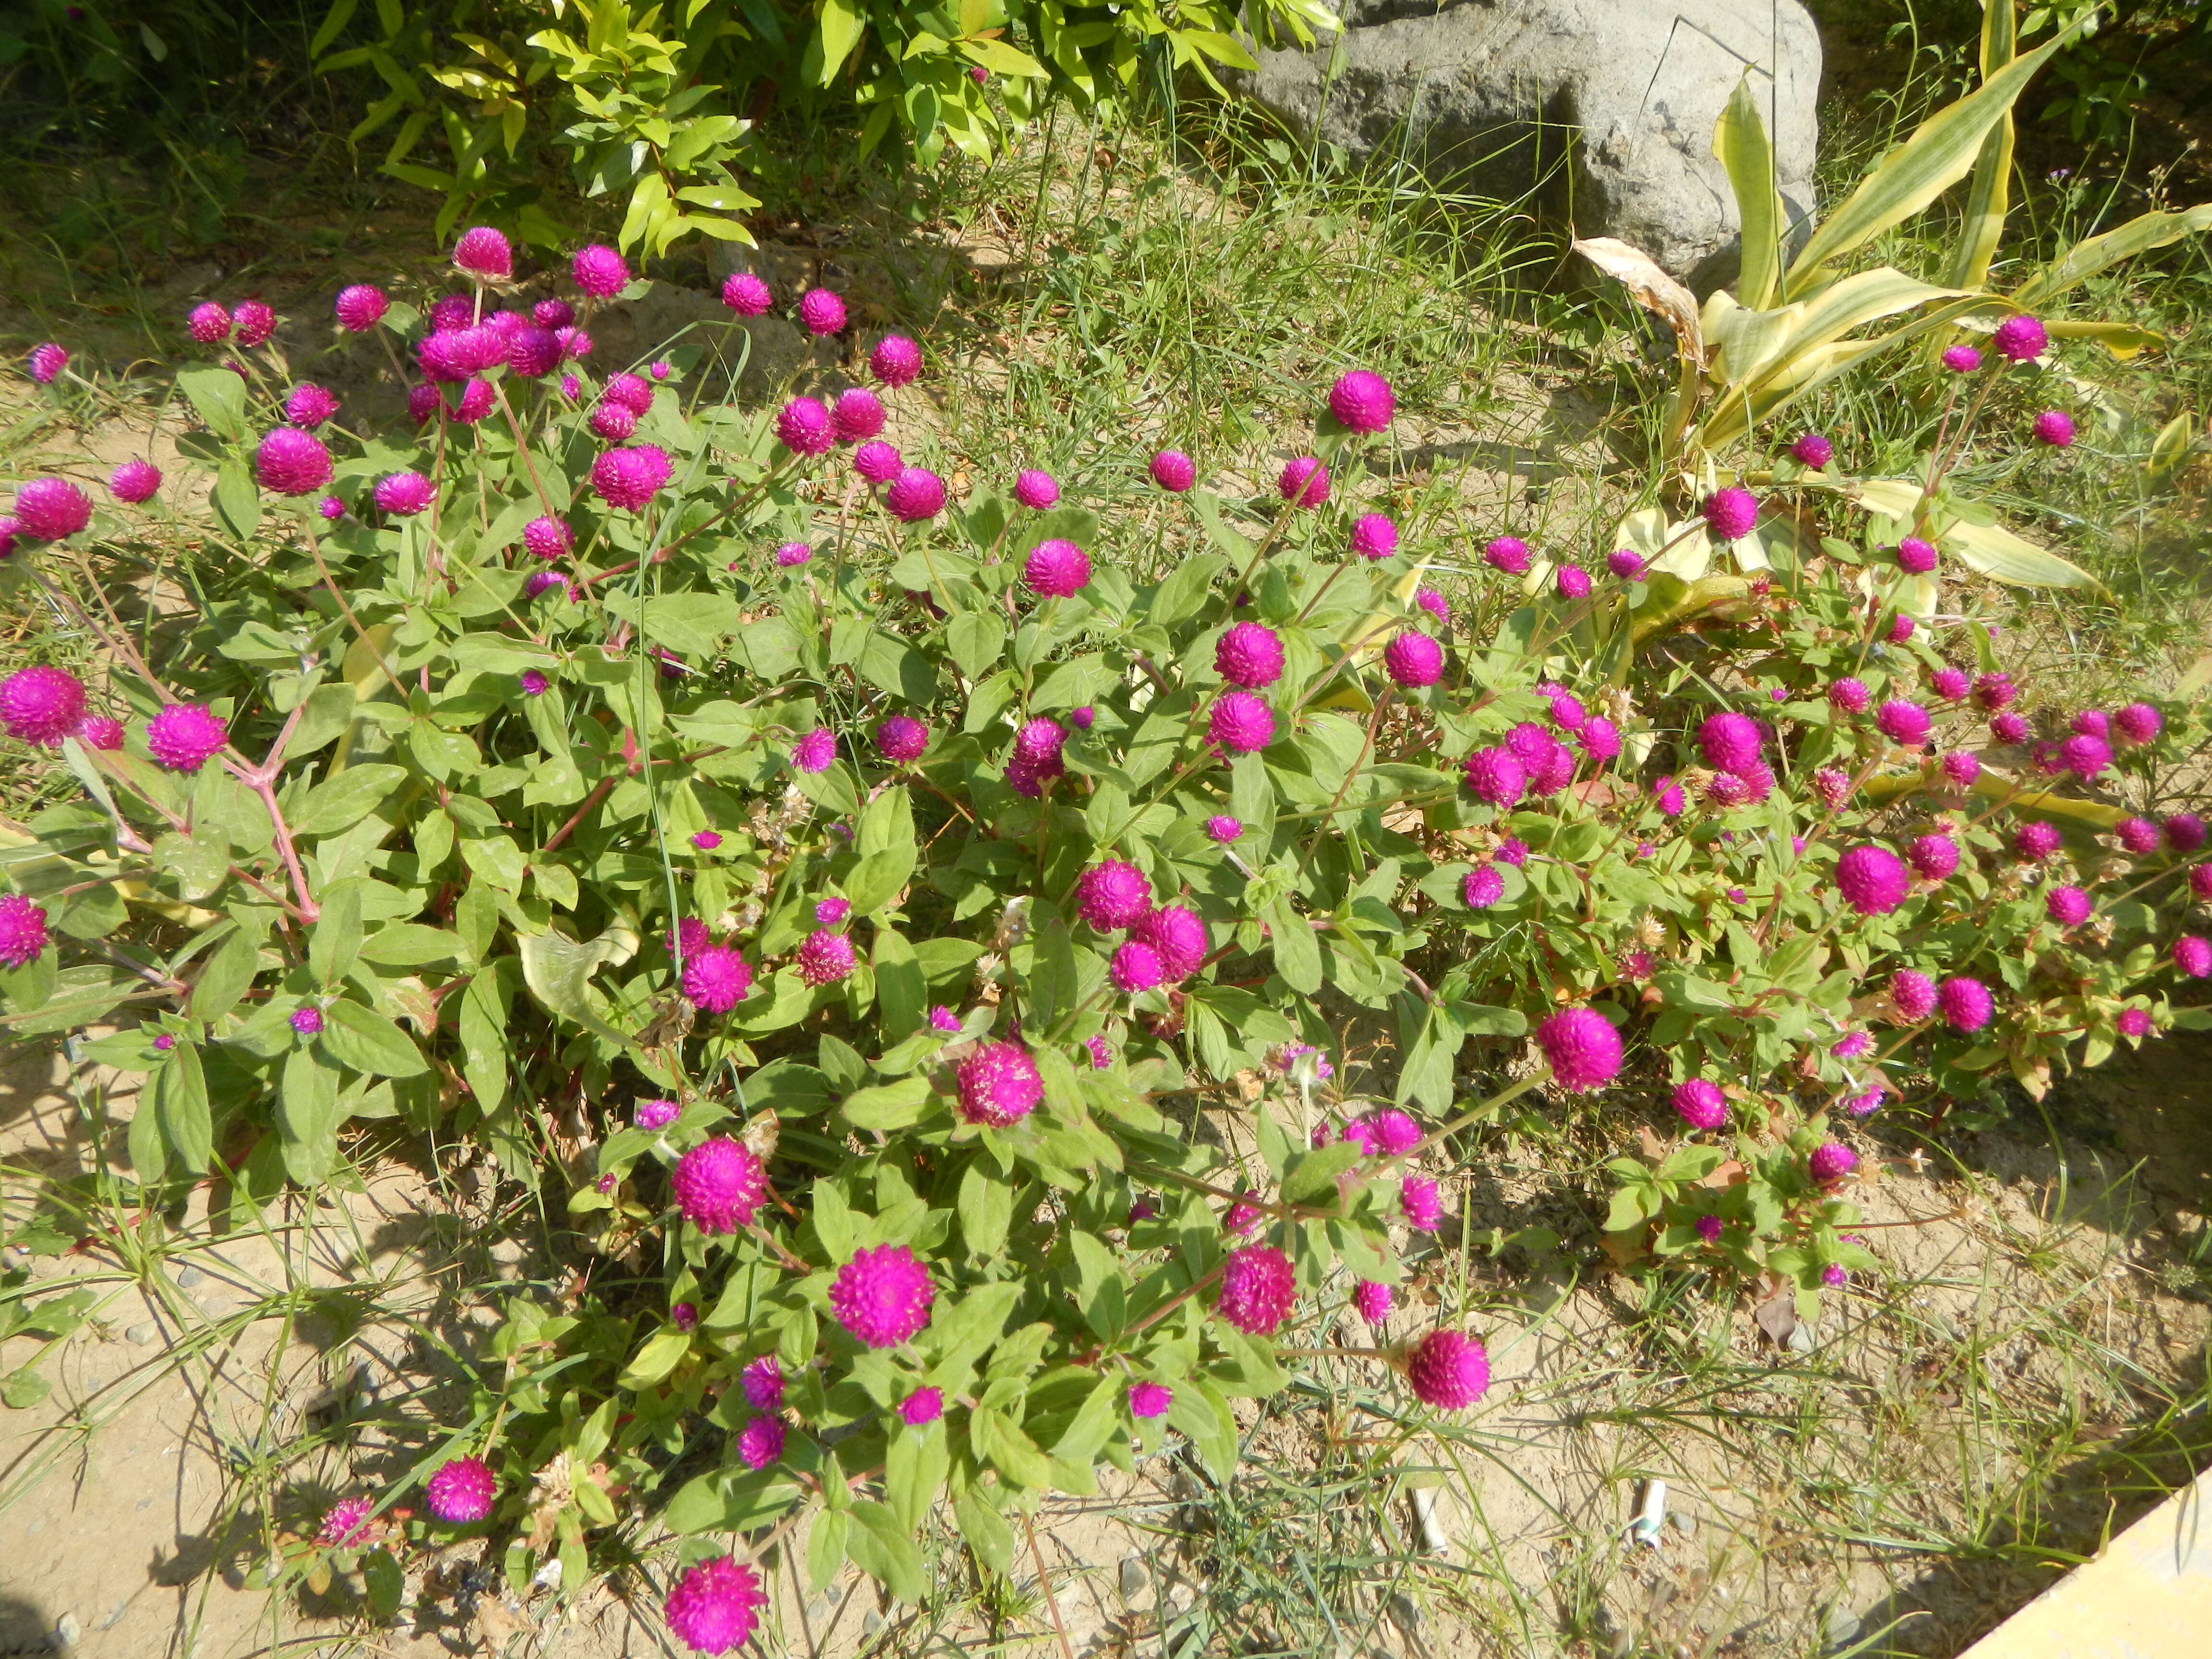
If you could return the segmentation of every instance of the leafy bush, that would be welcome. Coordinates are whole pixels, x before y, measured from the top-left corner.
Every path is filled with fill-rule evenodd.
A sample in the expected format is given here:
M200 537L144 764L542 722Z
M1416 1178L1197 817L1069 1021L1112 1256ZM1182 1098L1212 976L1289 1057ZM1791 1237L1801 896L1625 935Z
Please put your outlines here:
M626 203L619 245L657 255L692 234L751 243L742 215L760 204L740 183L740 173L787 174L789 165L757 149L755 121L776 101L851 137L859 155L889 148L929 167L949 149L984 160L1000 152L1008 137L1057 97L1106 114L1143 91L1146 75L1191 70L1212 82L1213 64L1254 67L1235 35L1241 8L1216 0L1172 6L1063 7L1054 0L963 0L957 5L830 0L800 6L763 0L637 11L620 0L571 7L557 0L517 0L490 9L463 7L447 30L434 8L377 0L373 41L329 51L355 29L358 0L335 0L312 44L325 72L350 71L386 88L349 137L357 144L398 124L384 155L384 172L443 195L439 234L467 218L488 216L542 246L574 240L544 207L538 170L552 151L562 152L582 195ZM1251 22L1308 43L1334 18L1314 0L1261 0Z
M2199 820L2172 809L2178 764L2207 739L2198 686L2115 712L2021 711L1952 519L1820 488L1849 434L1795 441L1766 502L1731 486L1679 521L1639 514L1599 567L1500 536L1456 608L1423 581L1450 550L1382 514L1395 398L1370 373L1337 380L1307 453L1249 499L1165 447L1144 481L1079 506L1040 472L966 495L885 442L883 399L858 386L753 410L710 398L696 349L600 380L587 368L593 307L633 289L611 249L576 255L577 300L495 312L507 249L478 229L457 241L479 301L416 311L349 289L341 326L405 337L426 371L416 430L327 444L328 394L284 383L259 313L192 319L239 366L184 370L211 508L135 463L103 506L58 477L18 492L3 580L35 585L106 651L101 686L36 665L0 684L0 720L82 781L6 857L0 985L19 1035L150 1015L84 1045L88 1058L144 1077L128 1150L146 1200L213 1178L241 1211L334 1172L351 1126L384 1120L488 1146L516 1178L559 1182L589 1243L631 1271L563 1304L515 1297L470 1412L425 1435L419 1511L406 1483L334 1510L284 1572L354 1562L386 1613L414 1540L494 1529L518 1583L554 1556L574 1586L647 1515L687 1538L671 1625L702 1651L745 1634L757 1587L706 1534L799 1526L817 1583L849 1559L905 1598L922 1593L921 1523L940 1493L979 1562L1006 1572L1022 1516L1176 1431L1224 1479L1237 1456L1233 1401L1281 1386L1282 1339L1352 1305L1375 1322L1443 1216L1431 1149L1516 1111L1579 1112L1618 1148L1606 1244L1617 1264L1818 1295L1872 1260L1850 1234L1850 1176L1882 1112L1983 1100L2172 1024L2166 981L2212 971L2183 908L2212 895ZM161 543L162 511L190 519L199 603L179 625L128 629L110 601ZM1389 1358L1421 1407L1464 1409L1486 1390L1486 1355L1451 1318ZM1980 410L2008 406L2048 346L2023 319L1986 368L1927 371ZM912 398L921 351L891 336L867 360L889 398ZM1346 1036L1395 1039L1393 1063L1355 1079ZM1757 547L1748 575L1703 569L1718 547ZM843 308L814 289L801 319L834 334ZM59 387L76 373L51 346L31 366Z

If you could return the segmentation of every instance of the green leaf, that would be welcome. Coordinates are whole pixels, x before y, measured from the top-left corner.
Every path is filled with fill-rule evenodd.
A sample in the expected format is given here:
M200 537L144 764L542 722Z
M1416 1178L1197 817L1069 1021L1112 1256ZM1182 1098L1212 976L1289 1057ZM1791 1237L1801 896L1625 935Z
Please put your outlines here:
M878 926L873 952L875 983L884 1036L893 1042L923 1029L927 1012L927 983L914 948L903 936L891 928Z
M890 1507L872 1500L860 1500L852 1504L851 1514L854 1524L848 1541L848 1553L857 1565L883 1583L899 1601L918 1604L927 1592L928 1582L920 1549L913 1534Z
M682 1534L708 1531L748 1531L776 1520L802 1496L799 1486L772 1470L735 1474L725 1470L710 1471L687 1482L671 1500L663 1517L669 1528Z
M954 1497L952 1508L960 1533L980 1564L1003 1577L1012 1573L1014 1552L1014 1537L1006 1521L980 1489L970 1488Z
M1005 648L1006 635L1004 621L994 612L985 611L966 611L955 615L947 629L947 642L951 656L965 678L972 683L980 680L998 664Z
M1012 1215L1013 1194L1006 1179L994 1177L980 1160L970 1164L960 1180L957 1204L963 1240L974 1257L986 1261L997 1257L1004 1249Z
M208 1091L198 1048L188 1042L179 1042L170 1052L165 1063L149 1082L155 1094L154 1107L163 1137L178 1164L194 1176L208 1170L213 1157L213 1133Z
M1279 1190L1282 1203L1306 1205L1334 1200L1338 1191L1338 1177L1353 1167L1365 1153L1358 1142L1337 1141L1316 1150L1291 1156Z
M429 1069L418 1048L389 1018L358 1003L343 998L331 1003L325 1011L325 1026L319 1041L337 1060L364 1074L393 1078L414 1077Z
M1147 620L1155 626L1171 627L1196 615L1205 604L1214 576L1227 567L1228 560L1217 554L1200 554L1182 560L1156 589L1146 613Z
M308 967L315 981L325 988L334 987L351 969L358 955L363 935L362 912L363 882L357 878L333 883L323 891L319 917L309 930Z
M235 442L243 440L247 433L245 380L228 368L203 367L183 369L177 374L175 381L204 424L216 434Z
M1715 131L1711 153L1729 175L1740 214L1741 263L1735 297L1740 305L1754 311L1764 309L1777 298L1786 222L1775 181L1773 150L1752 89L1749 69L1741 77Z
M908 1127L921 1119L932 1090L927 1078L907 1078L888 1085L860 1090L848 1097L840 1106L843 1115L854 1127L863 1130L885 1131Z
M1276 969L1291 990L1308 996L1320 990L1322 981L1322 953L1310 922L1297 912L1287 896L1267 906L1265 915L1273 947Z
M919 1429L904 1427L892 1431L885 1457L885 1493L894 1514L908 1534L918 1534L945 1481L950 1465L945 1425L941 1419Z
M258 490L242 462L226 459L218 469L212 499L219 519L240 546L251 539L260 524L262 511Z
M655 1332L636 1352L617 1381L617 1386L632 1389L649 1389L665 1380L690 1352L692 1345L690 1334L669 1325Z
M612 1028L593 1011L589 996L589 981L602 963L625 962L636 951L637 935L618 920L591 940L578 942L550 928L544 934L519 938L516 945L526 984L539 1002L551 1012L571 1020L601 1036L626 1046L630 1040Z
M860 39L865 26L863 16L844 0L820 0L817 32L822 64L817 74L816 84L826 88L831 83L848 55Z
M302 1046L287 1055L282 1075L276 1115L285 1172L295 1181L307 1185L320 1182L337 1163L336 1133L342 1115L338 1102L338 1079L335 1072L319 1063L313 1048Z
M1979 525L1956 519L1938 532L1938 544L1974 570L1996 580L2014 586L2094 588L2101 586L2088 571L1995 523ZM1901 521L1910 520L1918 510L1923 486L1915 481L1898 479L1858 480L1853 492L1862 507Z
M350 828L376 806L392 798L408 773L403 767L381 763L349 768L310 790L297 816L291 819L290 829L296 838L304 839L337 833Z
M235 1007L259 970L259 934L240 927L233 930L212 951L194 985L187 1009L192 1018L211 1024Z
M825 1510L815 1515L809 1530L807 1570L811 1590L817 1595L833 1583L845 1565L850 1519L848 1510Z

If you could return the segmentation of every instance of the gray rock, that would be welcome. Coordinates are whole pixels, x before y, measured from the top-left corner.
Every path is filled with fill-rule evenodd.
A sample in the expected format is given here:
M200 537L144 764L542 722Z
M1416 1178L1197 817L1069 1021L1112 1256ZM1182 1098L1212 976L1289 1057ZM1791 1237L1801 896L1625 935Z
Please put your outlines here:
M1686 1539L1695 1537L1698 1524L1697 1516L1680 1509L1668 1511L1668 1524Z
M1841 1602L1829 1604L1824 1613L1821 1635L1824 1646L1828 1651L1837 1651L1850 1647L1858 1639L1861 1631L1860 1620Z
M134 1346L145 1346L153 1343L158 1334L157 1328L150 1322L141 1322L127 1328L125 1334L126 1340Z
M193 1290L204 1282L205 1275L197 1267L186 1266L177 1273L175 1281L179 1288L186 1291Z
M1425 1624L1425 1615L1417 1603L1402 1591L1392 1594L1387 1604L1387 1610L1391 1620L1407 1638L1418 1640L1423 1633Z
M1809 230L1821 49L1816 28L1799 0L1683 0L1664 6L1623 6L1619 0L1338 0L1346 27L1311 51L1256 49L1260 69L1237 76L1240 88L1299 132L1343 147L1357 163L1406 153L1434 176L1483 197L1510 202L1528 198L1582 236L1608 235L1629 242L1702 293L1730 281L1737 267L1739 222L1723 167L1711 154L1714 125L1747 68L1777 151L1778 184L1796 234Z
M1119 1565L1117 1588L1124 1602L1133 1601L1144 1593L1150 1583L1150 1577L1143 1558L1135 1553L1123 1557Z
M73 1613L65 1612L57 1619L52 1632L53 1644L57 1650L66 1650L76 1646L82 1635L80 1623Z

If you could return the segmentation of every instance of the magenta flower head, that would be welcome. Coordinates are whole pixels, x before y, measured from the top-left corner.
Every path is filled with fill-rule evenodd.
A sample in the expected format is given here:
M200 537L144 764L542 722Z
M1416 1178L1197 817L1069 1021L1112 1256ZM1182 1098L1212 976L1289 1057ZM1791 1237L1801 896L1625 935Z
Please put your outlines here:
M744 1367L740 1376L742 1389L748 1404L758 1412L773 1413L780 1410L784 1397L785 1383L781 1366L776 1355L765 1355Z
M2155 823L2141 817L2130 817L2115 825L2113 833L2124 850L2136 857L2146 856L2156 851L2160 842L2160 831Z
M1056 482L1048 473L1037 470L1024 470L1018 474L1012 490L1015 500L1023 506L1036 510L1048 509L1059 501L1060 492Z
M526 597L534 601L550 592L566 591L571 586L567 579L555 571L540 571L533 574L526 580L524 588Z
M27 356L26 366L30 377L39 385L51 385L64 370L70 360L70 353L58 343L48 342L34 346Z
M1935 1011L1938 1000L1935 982L1926 975L1911 969L1901 969L1893 975L1888 987L1890 1000L1901 1019L1911 1024L1917 1024L1929 1018Z
M1994 1013L1994 1000L1990 989L1979 981L1965 975L1945 979L1937 988L1936 1004L1945 1023L1956 1031L1969 1034L1980 1030L1989 1023Z
M2087 893L2077 886L2062 885L2051 888L2045 894L2045 909L2050 920L2062 927L2069 928L2079 927L2088 920L2093 912L2094 905Z
M1839 1142L1829 1141L1814 1149L1808 1161L1808 1171L1813 1180L1825 1185L1838 1181L1856 1170L1858 1164L1856 1154L1847 1146Z
M1469 909L1481 910L1494 905L1503 896L1504 884L1501 872L1492 864L1483 864L1469 872L1462 884L1462 899Z
M1607 555L1607 562L1609 572L1617 578L1626 581L1637 582L1645 580L1646 559L1632 549L1618 549Z
M1285 501L1311 509L1323 505L1328 501L1330 480L1327 466L1315 457L1299 457L1285 465L1279 479L1279 490Z
M1947 348L1942 355L1942 362L1946 368L1954 373L1962 374L1972 373L1981 366L1981 352L1971 346L1960 344Z
M1273 630L1257 623L1238 623L1226 630L1217 642L1214 661L1217 672L1230 684L1251 690L1263 689L1280 678L1286 656L1279 636Z
M1958 702L1966 699L1971 687L1971 678L1963 669L1944 668L1936 671L1930 677L1930 686L1936 695L1946 702Z
M676 1121L682 1113L678 1102L666 1099L653 1099L639 1102L634 1109L633 1122L637 1128L650 1132L656 1132Z
M534 696L544 695L550 689L551 682L540 670L529 669L524 671L519 678L519 684L526 695Z
M2044 325L2035 317L2023 313L2008 317L1997 325L1991 336L1990 345L1999 356L2014 363L2029 362L2041 356L2049 347L2050 337Z
M165 706L152 717L147 729L147 738L153 758L167 770L194 774L228 741L227 726L203 704L179 703Z
M1516 805L1526 793L1528 783L1527 769L1510 748L1501 744L1476 749L1468 757L1463 766L1467 786L1479 801L1502 810Z
M721 302L739 317L750 318L764 314L773 304L773 294L764 281L751 272L739 271L726 278L721 289Z
M1571 563L1561 563L1555 570L1555 579L1558 590L1562 597L1570 599L1577 599L1587 597L1592 590L1592 582L1589 574L1579 567Z
M238 305L234 313L237 344L245 348L258 347L272 336L276 327L277 317L272 308L258 300L249 300Z
M1869 843L1856 847L1843 854L1837 866L1837 885L1848 906L1861 915L1887 915L1899 908L1910 892L1911 878L1903 862L1887 848Z
M1079 919L1099 932L1109 932L1133 927L1152 909L1153 896L1151 881L1133 862L1108 859L1086 869L1078 879L1073 893Z
M1876 714L1876 725L1884 735L1900 746L1913 747L1926 743L1932 726L1927 710L1907 700L1893 699L1881 704Z
M2204 821L2196 814L2185 812L2171 815L2162 822L2161 831L2166 844L2175 851L2185 854L2194 853L2205 844L2207 835Z
M757 1415L750 1419L740 1431L736 1444L740 1457L749 1468L757 1471L768 1468L782 1456L787 1431L780 1418L770 1415Z
M319 1035L325 1028L325 1017L319 1009L311 1006L304 1006L296 1010L289 1018L289 1023L292 1030L300 1036L311 1038Z
M1718 1085L1705 1079L1692 1078L1675 1085L1670 1097L1672 1105L1682 1120L1692 1128L1709 1131L1721 1127L1728 1121L1729 1113L1725 1096Z
M886 417L884 407L875 393L861 387L850 387L839 394L831 410L832 424L838 441L854 445L877 437L884 428Z
M628 439L635 434L638 422L637 415L626 404L604 400L592 410L588 422L589 428L593 434L604 441L618 442Z
M621 293L631 278L624 258L613 248L592 243L577 251L571 259L571 276L579 291L594 299L611 299Z
M1837 712L1848 714L1862 714L1870 704L1870 692L1863 682L1853 677L1845 677L1832 683L1826 690L1827 701Z
M478 282L504 282L513 276L513 253L507 240L499 230L487 227L476 227L465 231L458 240L452 257L455 267Z
M1128 994L1138 994L1158 986L1166 976L1159 956L1152 945L1133 938L1117 948L1110 960L1108 973L1109 981L1118 990Z
M799 309L801 324L808 332L819 337L833 336L843 331L848 322L847 308L840 295L827 289L815 288L808 290L801 298Z
M694 951L687 951L681 987L684 996L696 1007L708 1013L726 1013L750 994L752 982L752 969L736 951L725 946L710 946Z
M712 945L712 933L704 921L694 917L685 917L678 921L670 935L670 952L691 958Z
M302 382L293 388L287 398L284 408L287 422L307 428L317 426L334 416L340 405L339 399L325 388L310 382Z
M2212 975L2212 941L2200 936L2185 934L2176 939L2172 950L2172 957L2178 971L2186 977L2202 979Z
M2139 1039L2150 1034L2153 1027L2153 1020L2149 1011L2141 1008L2130 1008L2121 1011L2115 1019L2115 1029L2120 1036L2133 1039Z
M1907 537L1902 538L1896 550L1897 562L1902 570L1911 574L1927 574L1936 569L1939 561L1939 552L1932 544L1920 538Z
M1275 740L1276 718L1263 700L1244 691L1225 693L1213 703L1208 717L1208 734L1210 740L1231 754L1254 753L1266 749Z
M2200 863L2191 867L2188 878L2192 896L2201 901L2212 901L2212 863Z
M1887 639L1889 643L1900 645L1908 642L1917 630L1917 624L1910 615L1901 612L1893 617Z
M2126 705L2112 716L2112 725L2124 742L2135 745L2147 744L2154 741L2163 729L2163 715L2154 705L2140 702Z
M1132 1385L1127 1391L1127 1400L1132 1416L1142 1419L1153 1419L1165 1415L1172 1403L1172 1390L1165 1385L1150 1381Z
M778 440L788 449L799 455L817 456L827 453L836 442L831 412L817 398L799 396L785 404L775 421Z
M73 735L88 748L110 752L120 750L124 744L124 728L119 721L110 717L88 715L76 726Z
M794 959L802 980L810 986L822 986L841 982L852 975L856 966L856 955L849 936L824 926L809 933L796 950Z
M403 471L381 477L374 487L373 498L378 509L393 516L414 516L427 509L435 499L435 488L429 479L415 471Z
M1183 980L1202 966L1212 945L1205 921L1187 906L1170 904L1150 912L1129 926L1130 937L1150 946L1158 957L1165 981Z
M55 747L75 731L84 714L87 696L82 684L68 672L43 664L19 670L0 684L0 722L10 735L27 744Z
M633 374L623 373L611 376L601 391L604 401L625 408L641 418L650 410L654 397L653 387L643 379Z
M874 745L884 757L896 764L907 764L919 758L927 747L930 737L929 729L923 722L910 716L891 715L879 723L873 734Z
M1389 382L1380 375L1366 370L1354 370L1338 378L1328 395L1328 407L1337 422L1350 431L1369 434L1382 432L1389 424L1395 413L1395 394Z
M869 360L870 371L881 384L896 390L910 383L919 376L923 363L919 344L905 336L894 334L884 337L872 350Z
M2065 770L2092 782L2112 763L2112 750L2102 738L2078 733L2065 739L2059 746L2059 756Z
M1371 561L1379 561L1389 557L1396 550L1399 537L1395 524L1384 514L1371 513L1362 516L1355 522L1351 535L1351 548L1358 556Z
M0 963L11 969L20 969L38 959L43 953L48 942L47 910L19 894L0 895Z
M2028 862L2041 862L2056 855L2063 845L2063 835L2057 826L2045 821L2029 821L2021 824L2014 830L2013 843L2016 855Z
M774 551L774 562L779 568L790 568L804 566L811 561L811 550L808 544L801 540L781 544Z
M826 769L836 757L836 741L834 734L826 728L817 728L800 737L793 745L790 754L791 763L795 770L806 775L817 774Z
M524 546L530 554L541 560L550 560L563 556L574 550L574 533L562 520L549 516L542 516L526 523L522 533Z
M228 340L233 331L233 321L228 312L220 304L210 301L195 307L187 317L187 330L191 338L200 344L216 344Z
M1685 800L1684 790L1671 775L1656 781L1652 787L1654 802L1663 816L1677 817L1684 809Z
M1485 562L1492 568L1504 574L1514 575L1525 574L1530 567L1530 552L1525 542L1516 537L1505 536L1492 539L1486 544L1483 556Z
M943 1414L943 1395L941 1390L933 1387L923 1387L907 1396L899 1407L901 1418L910 1427L923 1427L939 1419Z
M1066 737L1066 730L1049 717L1039 716L1024 722L1017 732L1014 745L1015 756L1032 765L1059 758L1063 750Z
M1802 465L1816 469L1826 467L1833 457L1833 444L1825 435L1809 431L1800 435L1790 447L1790 454Z
M1365 1323L1371 1327L1380 1327L1389 1319L1395 1304L1395 1296L1389 1285L1375 1281L1361 1280L1356 1283L1352 1296L1352 1305Z
M1707 765L1717 771L1742 775L1760 763L1763 739L1758 724L1742 714L1723 711L1710 716L1698 727L1699 750Z
M885 491L884 504L894 517L908 523L926 521L936 516L945 505L946 491L943 480L934 472L921 467L906 467Z
M327 1511L319 1528L315 1541L326 1547L346 1547L360 1542L367 1534L374 1502L365 1496L339 1501Z
M2045 410L2035 417L2032 428L2034 437L2047 447L2062 449L2070 447L2076 439L2075 423L2067 413L2056 410Z
M1003 1127L1012 1125L1030 1115L1042 1099L1043 1085L1041 1073L1027 1048L1010 1041L983 1043L956 1069L959 1115L969 1123Z
M1717 489L1704 504L1703 515L1709 532L1721 540L1732 542L1747 536L1755 526L1759 503L1751 492L1737 486Z
M697 1563L684 1573L669 1593L664 1607L664 1618L672 1633L696 1652L714 1656L729 1654L744 1644L759 1624L761 1610L769 1603L754 1569L728 1555Z
M833 1316L844 1329L870 1348L894 1348L912 1339L927 1326L935 1292L926 1267L912 1250L902 1245L860 1249L837 1274L829 1293Z
M1206 835L1210 840L1219 845L1229 845L1241 837L1243 827L1239 820L1229 815L1214 815L1207 818L1205 827Z
M431 1474L424 1488L428 1509L435 1519L451 1523L471 1524L483 1521L491 1514L497 1483L491 1469L481 1459L465 1456L447 1461Z
M476 301L473 295L466 294L446 295L428 307L428 318L433 332L447 333L473 326L476 314Z
M1196 481L1196 469L1192 458L1180 450L1166 449L1155 453L1149 465L1149 475L1158 486L1171 493L1185 493L1194 487Z
M592 462L591 476L594 490L610 507L633 512L641 510L672 477L673 465L666 453L655 446L641 445L604 451Z
M139 504L151 498L159 490L162 476L157 467L143 459L133 459L118 465L112 473L109 483L111 495L117 500L126 504Z
M1993 742L2003 744L2014 744L2026 742L2030 735L2030 726L2025 717L2014 711L2007 710L1993 715L1987 725Z
M1295 1272L1288 1257L1279 1249L1263 1243L1243 1247L1229 1254L1215 1310L1228 1324L1250 1335L1272 1335L1289 1316L1295 1295Z
M1401 1209L1409 1226L1416 1231L1431 1232L1437 1230L1442 1217L1442 1203L1437 1182L1432 1178L1410 1174L1401 1180L1400 1196Z
M750 1224L766 1194L766 1177L761 1160L734 1139L715 1136L685 1152L678 1163L671 1183L678 1206L685 1218L703 1232L726 1236Z
M93 508L91 498L82 488L63 478L43 477L27 482L19 488L13 507L12 526L21 533L39 541L59 542L86 529L90 523Z
M862 443L853 456L854 471L870 483L880 485L896 479L904 469L903 459L895 447L879 440Z
M1039 597L1070 598L1090 582L1091 563L1084 551L1073 544L1060 538L1048 538L1037 544L1024 561L1021 577L1024 586Z
M823 926L833 927L844 923L851 914L852 906L848 900L840 897L834 897L820 901L815 905L813 914L817 923Z
M345 516L347 509L341 497L332 495L324 496L318 501L316 510L319 517L329 522L335 522Z
M1960 858L1960 848L1950 836L1939 833L1932 833L1914 839L1907 844L1905 856L1917 874L1923 880L1941 883L1958 868Z
M1611 1022L1593 1008L1577 1007L1560 1011L1540 1022L1534 1038L1551 1067L1554 1081L1570 1092L1587 1092L1610 1082L1622 1068L1623 1054L1620 1036Z
M1485 1345L1454 1329L1432 1329L1405 1353L1407 1382L1418 1401L1436 1409L1463 1410L1474 1406L1489 1389L1490 1371Z

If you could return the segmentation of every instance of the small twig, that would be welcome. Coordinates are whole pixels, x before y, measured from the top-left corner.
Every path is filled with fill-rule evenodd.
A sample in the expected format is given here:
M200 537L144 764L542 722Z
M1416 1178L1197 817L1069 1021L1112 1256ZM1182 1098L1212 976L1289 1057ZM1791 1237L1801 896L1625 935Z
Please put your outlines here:
M1073 1649L1061 1619L1036 1540L1032 1518L1024 1512L1023 1519L1032 1560L1037 1573L1040 1591L1043 1595L1065 1659L1074 1659Z

